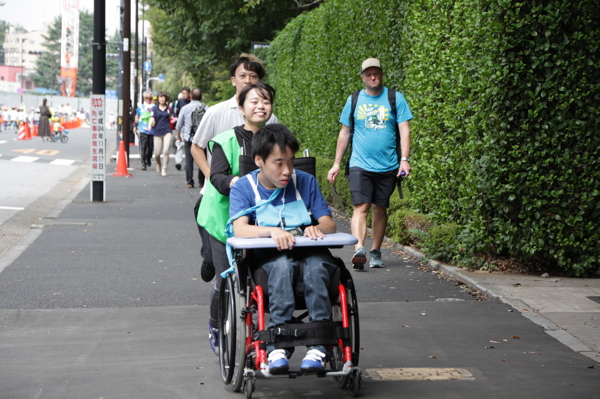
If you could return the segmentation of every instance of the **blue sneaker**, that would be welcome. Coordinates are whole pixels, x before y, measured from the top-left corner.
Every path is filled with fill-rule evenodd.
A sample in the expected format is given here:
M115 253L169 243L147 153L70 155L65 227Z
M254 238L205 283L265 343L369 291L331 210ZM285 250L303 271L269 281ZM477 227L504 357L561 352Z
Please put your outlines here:
M289 368L288 360L286 354L285 350L281 349L277 349L270 352L268 356L268 367L269 373L273 375L278 374L284 374L288 372Z
M324 366L326 359L326 354L325 354L319 350L315 349L309 349L305 357L302 362L300 367L301 371L307 372L322 371L324 370Z
M214 327L211 320L209 318L209 341L211 348L213 352L216 356L219 356L219 334L218 329Z
M371 258L370 263L370 268L383 268L384 263L383 262L381 258L381 251L377 249L373 249L370 253Z

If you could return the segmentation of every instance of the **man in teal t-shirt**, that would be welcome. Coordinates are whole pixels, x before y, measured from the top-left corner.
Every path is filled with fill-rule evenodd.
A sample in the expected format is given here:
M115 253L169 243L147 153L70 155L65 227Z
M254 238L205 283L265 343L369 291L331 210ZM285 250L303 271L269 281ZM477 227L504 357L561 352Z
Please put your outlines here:
M153 140L153 134L154 128L150 126L150 119L152 115L151 109L155 106L152 103L152 93L148 92L144 92L144 102L136 109L135 126L136 131L139 136L139 144L140 158L142 166L141 169L144 170L151 166L151 161L154 149Z
M408 176L411 170L409 161L410 145L410 135L409 120L413 118L411 111L403 95L396 91L396 114L392 113L388 97L388 88L383 86L383 71L379 60L371 57L363 62L361 71L365 89L360 91L353 116L351 114L351 96L348 97L340 118L342 125L337 142L334 164L328 174L328 179L332 184L340 171L341 160L351 140L350 118L354 118L354 131L352 137L349 184L354 208L351 225L352 234L359 239L352 260L354 269L363 270L367 260L364 245L367 229L367 215L373 207L372 230L372 248L370 252L370 268L383 268L380 249L387 225L387 210L390 198L396 186L397 177ZM401 154L397 153L396 123L400 133Z

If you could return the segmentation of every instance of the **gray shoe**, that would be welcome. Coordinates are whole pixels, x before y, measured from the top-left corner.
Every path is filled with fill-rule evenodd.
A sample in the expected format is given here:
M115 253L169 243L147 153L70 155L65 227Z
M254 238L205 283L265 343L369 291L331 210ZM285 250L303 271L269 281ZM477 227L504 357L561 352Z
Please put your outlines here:
M370 263L370 267L373 268L383 268L383 262L381 258L381 251L376 249L373 249L370 253L371 258Z
M364 264L365 264L367 260L365 251L363 247L360 247L354 254L351 260L351 262L353 265L353 269L361 271L362 270L364 270Z

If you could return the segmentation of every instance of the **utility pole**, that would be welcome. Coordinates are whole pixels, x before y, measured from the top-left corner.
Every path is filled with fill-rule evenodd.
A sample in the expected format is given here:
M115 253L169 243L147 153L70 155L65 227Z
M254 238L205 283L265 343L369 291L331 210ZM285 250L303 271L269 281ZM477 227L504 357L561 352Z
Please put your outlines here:
M131 0L121 0L122 43L120 60L121 62L120 69L121 97L120 95L121 103L120 111L121 115L121 131L126 153L127 163L129 166L129 144L130 140L129 136L130 114L129 110L130 94L130 76L131 24Z
M91 200L103 202L105 191L104 183L105 179L105 160L106 156L105 149L105 95L106 63L105 15L105 0L94 0L94 31L93 54L93 82L91 103L92 135L91 151L92 155Z
M134 59L135 64L134 68L135 68L135 78L134 88L133 105L136 110L137 108L138 98L139 76L139 37L138 33L139 13L139 0L135 0L135 61Z

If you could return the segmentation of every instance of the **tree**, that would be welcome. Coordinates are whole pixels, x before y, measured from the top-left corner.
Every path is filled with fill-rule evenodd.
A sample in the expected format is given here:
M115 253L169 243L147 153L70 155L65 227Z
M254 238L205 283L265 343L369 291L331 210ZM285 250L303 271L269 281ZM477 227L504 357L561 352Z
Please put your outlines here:
M62 18L58 15L49 27L47 34L43 36L45 41L44 46L46 49L43 54L38 57L36 64L36 73L31 76L37 87L54 89L58 89L56 77L60 75L60 69ZM93 64L93 50L92 45L94 21L92 13L84 11L80 13L78 73L77 80L77 91L79 95L85 96L89 95L92 90ZM107 59L106 63L107 75L106 89L116 89L118 84L118 60L114 59ZM120 40L118 35L111 40L116 41Z
M61 35L61 16L56 16L48 28L47 34L43 35L45 51L37 58L36 65L36 72L32 75L32 79L37 87L40 87L52 89L58 89L56 77L60 75L60 55L61 47L60 43Z
M146 16L151 23L154 48L157 53L178 63L199 83L210 86L211 68L218 67L223 69L234 54L251 50L251 41L263 42L272 40L276 32L284 28L286 23L301 12L290 0L271 0L257 4L245 13L239 12L245 5L244 0L223 0L216 2L212 0L149 0L150 8Z
M77 87L77 91L80 95L85 96L89 95L92 91L93 63L93 49L92 44L94 23L93 18L93 14L85 11L79 13L79 53L78 64Z
M4 65L5 61L5 57L4 53L3 48L4 39L6 31L10 26L10 25L7 21L0 20L0 65Z

